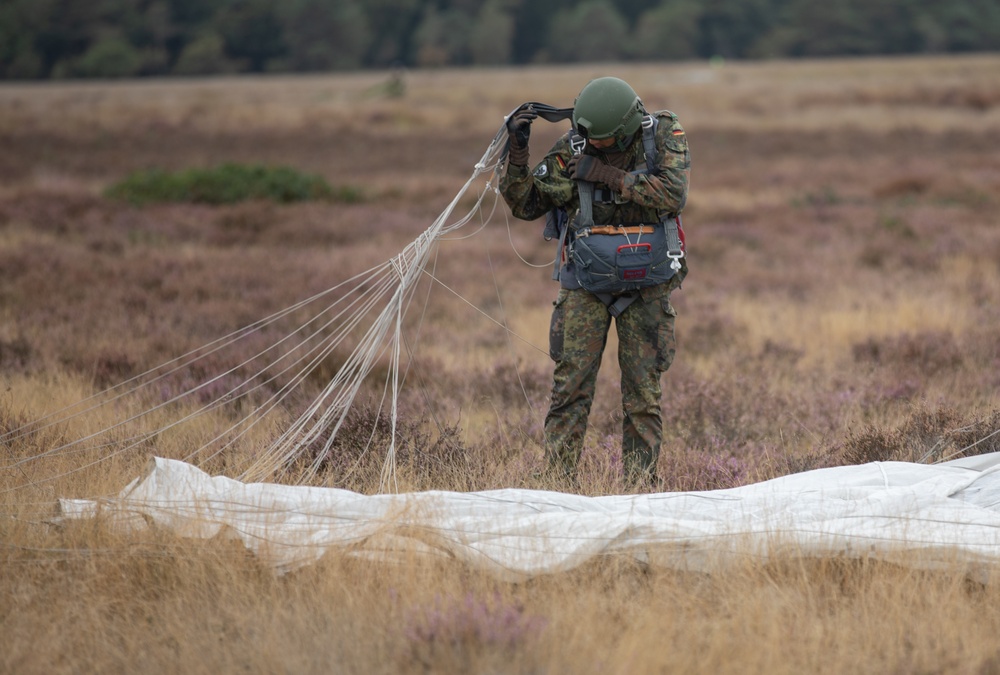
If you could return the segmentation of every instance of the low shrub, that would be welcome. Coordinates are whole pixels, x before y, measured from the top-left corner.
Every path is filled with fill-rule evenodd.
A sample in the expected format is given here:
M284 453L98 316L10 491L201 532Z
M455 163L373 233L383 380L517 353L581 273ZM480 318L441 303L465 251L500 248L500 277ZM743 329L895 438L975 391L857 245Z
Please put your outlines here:
M182 202L212 204L230 204L250 200L268 200L281 203L315 200L331 200L351 203L361 201L362 195L358 189L350 187L333 188L321 176L302 173L292 168L226 163L213 168L194 168L173 172L156 169L137 171L107 189L105 195L110 198L129 202L138 205L161 202Z

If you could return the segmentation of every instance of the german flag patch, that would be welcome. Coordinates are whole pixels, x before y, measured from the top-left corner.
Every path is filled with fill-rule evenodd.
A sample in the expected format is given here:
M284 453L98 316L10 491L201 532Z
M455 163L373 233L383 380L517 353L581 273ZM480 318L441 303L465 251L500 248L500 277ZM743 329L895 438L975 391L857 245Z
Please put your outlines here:
M555 159L558 164L560 168L560 170L565 171L567 167L567 164L560 155L556 155Z
M673 136L678 136L685 135L685 133L683 130L677 129L678 130L674 130L671 132Z

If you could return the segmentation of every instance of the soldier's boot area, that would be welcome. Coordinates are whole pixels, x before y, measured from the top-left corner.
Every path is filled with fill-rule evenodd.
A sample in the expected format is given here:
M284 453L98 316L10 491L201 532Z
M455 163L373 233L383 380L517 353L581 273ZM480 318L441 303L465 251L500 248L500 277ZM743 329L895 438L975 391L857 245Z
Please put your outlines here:
M641 490L656 490L659 483L659 479L656 472L660 446L660 438L653 441L636 436L623 428L622 453L624 477L627 484ZM623 426L630 425L627 419L623 422Z
M547 419L546 426L545 459L547 467L547 473L559 478L572 478L575 474L583 446L583 435L574 433L563 435L564 425L562 419L554 418L551 433Z
M644 472L655 471L662 439L662 416L660 408L658 392L653 388L654 382L647 382L645 387L623 393L622 446L622 459L627 474L634 469ZM657 377L655 384L660 384Z

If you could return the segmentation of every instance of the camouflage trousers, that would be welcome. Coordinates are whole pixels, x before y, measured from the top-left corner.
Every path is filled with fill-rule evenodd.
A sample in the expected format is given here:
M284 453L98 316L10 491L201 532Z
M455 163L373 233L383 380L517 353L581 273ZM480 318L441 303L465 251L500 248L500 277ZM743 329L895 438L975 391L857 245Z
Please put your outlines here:
M615 321L619 344L618 359L621 371L622 413L622 456L626 477L635 480L640 475L654 473L662 439L661 374L669 368L675 353L674 325L676 314L669 301L670 283L641 290L641 294ZM612 319L604 303L589 291L561 289L555 304L550 327L550 355L555 362L554 378L549 409L545 421L545 454L551 467L572 475L581 454L598 373Z

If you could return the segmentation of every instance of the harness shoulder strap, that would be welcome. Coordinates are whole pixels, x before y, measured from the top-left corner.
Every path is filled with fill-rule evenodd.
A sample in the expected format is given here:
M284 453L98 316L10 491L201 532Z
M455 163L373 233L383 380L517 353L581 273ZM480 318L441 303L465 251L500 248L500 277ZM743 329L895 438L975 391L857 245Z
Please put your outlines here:
M558 244L553 265L552 279L557 281L561 280L562 255L569 236L570 225L565 209L554 209L546 216L546 231L550 233L554 230L558 235ZM573 129L568 132L570 148L574 154L581 154L586 144L585 139ZM589 222L593 224L592 206L594 185L588 182L590 193L589 199L583 200L581 192L581 205L585 201L589 215ZM578 182L578 186L583 186L583 182Z
M642 121L642 138L644 154L645 172L655 175L659 173L658 164L658 155L655 136L659 121L656 115L647 114ZM680 259L684 256L683 244L680 237L680 218L679 214L666 214L662 216L661 221L664 226L667 239L667 253L671 261L671 267L676 273L681 267Z
M579 211L574 229L590 228L594 225L593 215L594 183L586 181L580 180L577 182L579 198Z
M655 136L658 124L658 120L654 115L648 114L643 117L641 126L642 130L642 139L644 155L643 160L637 164L637 170L656 175L659 173L658 164L658 153L656 147Z

